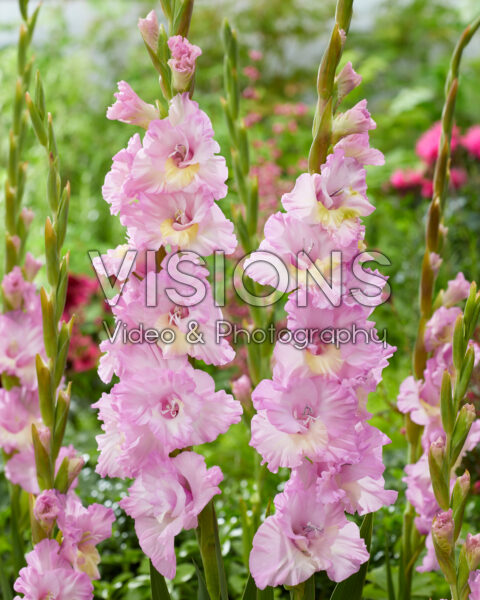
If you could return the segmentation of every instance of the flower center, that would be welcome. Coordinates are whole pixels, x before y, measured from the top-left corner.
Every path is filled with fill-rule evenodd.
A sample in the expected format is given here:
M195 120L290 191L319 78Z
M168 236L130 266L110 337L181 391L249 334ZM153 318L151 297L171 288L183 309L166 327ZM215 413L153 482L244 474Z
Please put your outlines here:
M305 427L308 429L312 422L313 422L318 418L314 414L313 409L309 405L305 405L305 406L301 414L297 408L294 409L294 418Z
M309 539L315 538L320 535L323 531L323 528L317 526L309 521L308 523L303 526L303 532L305 536Z
M160 412L165 419L169 420L173 419L177 417L180 411L180 400L175 396L171 396L173 397L166 398L161 401Z
M175 166L179 167L179 168L184 166L182 163L191 159L194 153L189 149L187 150L186 146L182 144L176 144L174 152L172 152L170 156L174 162Z
M189 311L187 307L176 305L169 311L169 323L171 324L178 325L180 321L189 316Z

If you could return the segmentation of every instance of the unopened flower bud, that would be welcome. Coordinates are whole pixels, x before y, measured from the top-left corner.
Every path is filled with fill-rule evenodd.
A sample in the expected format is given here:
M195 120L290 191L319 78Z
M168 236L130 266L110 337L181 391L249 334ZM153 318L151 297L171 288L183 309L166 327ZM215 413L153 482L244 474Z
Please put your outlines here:
M18 235L14 235L10 237L10 240L17 251L18 252L20 248L21 244L21 240Z
M53 527L56 520L61 511L61 503L57 491L53 489L49 489L43 491L36 499L33 512L35 518L46 532L49 533Z
M464 510L470 489L470 473L466 470L463 475L456 479L452 492L451 504L453 511L453 516L455 524L455 531L454 538L457 539L462 527Z
M480 564L480 534L473 535L468 532L466 539L465 545L466 551L466 557L468 566L470 571L476 570Z
M454 464L460 455L463 449L472 424L476 417L476 412L473 404L465 404L461 408L456 421L452 436L451 447L451 460Z
M172 81L174 89L178 92L183 92L188 90L195 72L195 64L196 60L202 53L201 49L197 46L192 44L184 37L179 35L168 38L168 46L171 52L171 59L167 60L172 73Z
M70 487L76 479L85 464L84 458L78 456L69 459L68 470L68 487Z
M446 578L449 583L454 583L456 580L456 574L454 556L454 527L453 514L451 508L448 511L439 513L434 519L432 525L432 537L437 559Z
M141 33L143 40L147 44L155 54L157 50L159 31L159 25L156 13L153 9L144 19L140 18L138 22L138 27Z
M376 127L376 125L367 109L367 104L366 100L362 100L353 107L343 113L339 113L333 120L333 141L335 142L348 135L354 134L365 133Z
M26 207L23 207L20 214L20 218L23 222L26 230L30 226L33 220L35 215L34 211Z
M435 275L436 276L437 276L441 265L443 261L439 254L435 253L436 252L431 252L430 255L430 264L431 268Z
M431 444L428 455L428 460L433 489L436 500L442 509L447 510L449 503L449 483L447 480L446 471L444 463L445 459L445 442L443 438L439 438Z
M39 439L42 445L49 454L50 448L51 432L49 428L43 425L39 425L37 428L38 434Z
M25 276L28 281L33 281L35 277L42 265L42 263L33 257L33 255L29 252L27 252L25 257L24 270Z

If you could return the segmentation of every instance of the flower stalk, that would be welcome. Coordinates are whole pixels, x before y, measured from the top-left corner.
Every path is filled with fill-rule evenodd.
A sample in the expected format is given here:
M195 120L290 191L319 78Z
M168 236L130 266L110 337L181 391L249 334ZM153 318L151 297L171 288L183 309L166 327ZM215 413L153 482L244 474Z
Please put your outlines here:
M45 96L39 72L37 72L35 80L35 94L33 99L27 91L25 97L28 110L35 133L39 142L44 148L48 159L47 196L52 216L45 219L45 250L47 278L50 289L42 287L40 291L44 342L46 361L38 354L36 358L36 367L40 408L42 419L50 433L47 445L41 441L36 426L32 426L36 465L40 489L56 489L65 494L72 480L68 475L69 461L66 457L55 475L55 465L63 440L70 405L71 383L64 389L59 389L64 373L73 324L73 318L67 323L62 320L67 290L69 254L61 255L66 233L70 198L70 186L68 182L61 188L60 163L51 114L46 114L45 103Z
M426 326L436 306L434 295L435 284L437 275L433 263L441 255L447 231L444 224L444 212L449 180L450 156L450 141L452 132L461 58L465 48L480 25L480 18L476 18L463 32L456 46L452 56L445 86L445 100L441 120L441 136L434 174L432 199L427 214L425 241L426 245L422 264L419 291L420 317L413 354L413 373L416 380L422 380L429 355L425 346L425 336ZM408 501L403 520L401 553L399 575L399 596L401 600L410 600L413 572L415 560L411 561L412 556L418 557L424 545L424 537L420 536L414 525L415 509ZM418 461L422 453L421 436L423 428L411 420L410 414L406 414L405 427L408 446L408 463L412 464ZM442 404L442 418L445 422L447 435L453 421L453 416L456 412L453 405L445 400ZM445 382L445 392L441 395L447 399L448 388ZM464 373L463 384L468 379ZM457 411L459 401L457 397Z
M351 21L353 8L353 0L338 0L335 15L335 22L328 45L323 56L319 67L317 79L317 89L318 97L312 130L313 139L308 158L308 168L310 173L318 173L327 156L332 140L332 126L334 109L336 102L336 96L335 76L341 58L344 45Z
M9 134L9 140L7 164L7 175L5 183L5 273L9 273L15 266L22 264L25 252L25 245L29 227L29 223L21 209L25 186L27 170L27 164L23 159L23 154L28 123L28 114L25 108L25 93L30 84L33 62L33 58L28 57L30 46L38 16L40 4L29 17L28 10L28 0L20 0L19 5L22 21L19 32L17 59L17 74L13 102L13 117L12 124ZM11 306L3 293L3 304L5 310L9 310Z

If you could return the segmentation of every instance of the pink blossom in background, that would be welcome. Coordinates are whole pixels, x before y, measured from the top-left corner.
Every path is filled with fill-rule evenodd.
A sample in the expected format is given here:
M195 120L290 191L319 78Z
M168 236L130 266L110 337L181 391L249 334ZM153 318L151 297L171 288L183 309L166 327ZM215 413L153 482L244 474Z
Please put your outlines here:
M158 109L152 105L144 102L133 90L126 81L121 81L117 83L119 91L113 95L116 97L116 102L107 109L107 118L113 120L117 120L121 122L140 126L146 130L151 121L159 118Z
M468 297L470 289L470 282L466 281L464 273L460 272L456 275L455 279L448 282L447 288L442 297L442 301L443 305L449 307L460 302Z
M254 49L250 49L248 52L248 54L251 60L255 61L259 61L262 60L263 56L263 54L261 51Z
M418 139L416 146L416 153L423 161L430 165L434 163L438 155L438 149L442 130L441 123L437 122ZM458 127L454 126L452 131L452 135L450 145L451 153L455 150L460 141L460 136Z
M245 127L248 128L261 121L263 116L259 113L255 112L250 112L243 119Z
M390 182L392 186L399 190L408 190L415 187L419 187L423 185L424 179L423 172L420 170L406 168L408 169L398 169L394 171L390 178Z
M244 67L243 72L245 76L253 82L259 80L261 76L260 71L255 67L251 65Z
M480 125L475 125L468 129L465 135L461 138L461 142L462 146L466 148L469 153L476 158L480 160Z
M468 175L464 168L460 168L452 167L450 170L450 183L453 189L459 189L467 183L468 179Z

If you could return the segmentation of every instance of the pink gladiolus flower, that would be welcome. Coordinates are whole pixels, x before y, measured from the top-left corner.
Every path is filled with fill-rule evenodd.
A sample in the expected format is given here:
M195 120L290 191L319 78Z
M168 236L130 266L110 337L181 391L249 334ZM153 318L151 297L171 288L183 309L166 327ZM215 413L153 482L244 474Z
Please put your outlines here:
M34 309L36 300L35 299L36 290L34 285L25 280L20 267L15 266L9 273L4 276L1 286L5 298L9 305L9 309L16 310L21 308L30 309Z
M361 100L352 108L343 113L339 113L333 120L333 137L336 142L347 135L364 133L371 129L375 129L376 125L367 109L367 100Z
M437 122L418 139L416 146L416 153L423 161L430 165L434 163L438 155L438 149L441 135L442 127L440 122ZM460 137L458 127L454 126L452 131L451 144L451 151L453 152L460 142Z
M68 494L65 498L65 506L58 516L57 520L58 526L62 533L62 555L69 560L76 570L86 573L90 579L99 579L99 574L97 566L100 561L100 556L95 546L111 536L112 523L116 520L113 511L99 504L93 504L85 508L76 494Z
M470 283L465 278L462 272L459 272L455 278L455 279L448 282L447 288L442 297L443 306L450 307L460 302L468 297L470 289Z
M166 459L169 453L174 450L213 441L222 433L226 432L231 425L240 421L242 409L240 404L222 390L215 392L215 383L211 376L200 370L194 369L187 364L183 369L174 371L167 368L145 369L128 378L123 379L113 387L110 396L104 395L96 407L100 408L100 418L105 417L105 430L107 435L112 424L109 411L115 411L112 435L117 435L119 440L116 459L119 465L125 465L129 475L139 473L147 462L150 453L156 453Z
M299 286L305 286L307 279L306 272L308 268L312 268L312 262L328 280L333 276L338 278L342 265L332 259L331 252L336 251L342 251L342 258L345 265L358 254L358 241L363 238L364 228L358 224L358 237L345 240L335 240L332 235L319 224L311 225L299 220L289 213L285 214L279 212L269 217L264 228L265 238L260 244L258 251L252 253L246 261L244 267L250 277L259 283L291 291ZM281 272L281 279L279 282L279 272L271 265L272 255L280 259L287 268L287 273ZM320 294L317 285L309 277L308 285L312 292ZM288 272L288 282L283 280Z
M134 198L130 197L124 190L124 185L130 173L134 159L142 146L140 135L136 134L129 140L127 148L120 150L113 158L113 163L112 168L107 174L105 178L105 182L102 188L103 197L106 202L110 204L111 213L115 215L122 211L123 207L135 201Z
M288 493L278 495L275 499L276 514L268 517L255 534L250 559L250 570L258 588L263 589L267 586L289 585L294 586L306 580L316 571L326 570L329 578L335 581L342 581L357 571L362 563L368 560L369 554L355 524L346 519L341 505L337 503L325 504L319 502L312 491L294 490Z
M240 378L237 379L232 382L232 391L235 397L242 405L246 405L251 402L252 386L250 378L247 374L243 374Z
M43 334L42 320L39 296L35 295L27 311L17 310L8 312L0 315L0 372L18 378L20 384L30 390L34 390L37 386L35 360L37 353L44 357Z
M157 16L153 9L144 19L140 18L138 22L138 27L141 33L142 37L144 41L156 55L158 45L159 27Z
M355 436L358 452L357 460L345 463L310 463L305 461L299 468L295 469L285 489L301 486L306 489L315 487L318 501L323 503L338 502L342 504L345 511L362 515L370 512L374 512L385 506L392 504L397 499L397 492L384 489L385 482L382 476L385 468L382 459L382 447L391 442L384 434L370 425L358 422L355 428Z
M213 496L221 492L217 485L224 479L219 467L206 468L204 458L193 452L183 452L168 461L161 461L152 457L149 466L144 469L129 489L129 496L120 501L120 505L135 521L135 528L141 548L149 557L157 570L167 578L172 579L176 571L176 560L174 548L174 538L183 529L192 529L198 526L197 517Z
M436 310L430 320L427 322L425 330L425 348L430 352L443 345L451 342L454 328L457 317L462 313L459 307L448 307L442 306Z
M30 391L25 388L15 387L10 390L3 388L0 389L0 446L7 454L27 448L32 443L31 434L32 424L41 425L37 391Z
M209 364L224 364L232 360L235 354L233 350L223 337L218 344L216 333L216 322L222 320L221 310L214 305L211 289L206 279L207 273L206 269L197 265L185 256L179 259L178 255L172 255L172 264L168 255L163 265L179 265L175 280L168 272L170 267L162 269L159 273L148 272L143 282L132 276L126 284L120 300L113 310L116 317L130 328L138 327L141 322L145 328L154 328L160 331L170 330L174 333L168 333L168 338L160 336L157 342L162 351L164 358L176 358L187 354L203 360ZM147 306L147 287L156 290L156 306ZM171 300L172 296L165 291L175 289L179 298ZM191 281L195 281L197 277L196 292L192 295ZM195 331L201 338L195 337ZM192 333L192 321L194 324Z
M480 570L476 570L471 572L468 581L470 589L470 593L469 600L480 600Z
M334 147L334 151L340 149L344 151L345 157L355 158L361 165L383 165L385 161L383 154L378 150L369 146L369 136L368 131L364 133L354 134L343 137Z
M171 194L163 194L160 203L157 195L142 194L138 202L125 209L122 222L127 228L129 237L133 246L138 249L143 248L157 250L163 245L170 245L173 250L190 250L205 256L212 254L215 250L222 250L227 254L233 253L237 245L233 223L227 219L212 197L208 189L203 186L196 193L178 192Z
M480 160L480 125L475 125L468 129L467 133L461 139L461 143L467 150L471 155Z
M215 154L221 149L213 138L213 131L210 120L206 114L198 108L198 104L189 98L188 92L174 97L171 101L168 118L151 121L143 141L143 148L136 154L128 177L123 189L129 197L136 197L142 192L152 193L180 191L197 192L205 185L215 199L224 198L227 190L225 183L228 173L224 158Z
M337 86L337 103L340 103L343 99L346 96L361 83L362 77L354 71L353 67L351 62L347 62L340 73L339 73L335 79L335 82Z
M185 38L179 35L168 38L168 46L171 52L172 58L168 60L168 64L172 72L172 79L174 88L178 91L182 92L187 90L195 72L195 66L196 60L202 53L201 49L197 46L192 44Z
M366 192L365 171L355 159L345 157L343 150L337 149L334 153L329 155L326 162L321 168L321 175L304 173L298 178L293 191L282 196L282 203L287 212L299 219L311 224L320 223L334 235L349 238L356 235L355 226L358 217L370 214L374 211L374 207L367 201Z
M24 600L39 600L47 598L55 598L59 600L91 600L93 596L93 587L88 575L73 570L67 560L61 555L59 545L56 540L45 539L38 543L33 551L26 555L27 567L22 568L14 587L15 591L23 595ZM18 595L15 600L21 600Z
M117 83L119 92L114 94L116 102L107 109L107 118L111 120L117 120L129 124L137 125L147 130L150 121L160 118L158 111L154 106L143 101L133 90L126 81L121 81Z
M270 380L264 380L257 386L252 395L252 400L257 412L251 422L252 438L250 443L262 456L264 461L272 472L277 472L279 467L287 467L292 468L300 466L305 458L314 462L323 462L355 459L357 455L355 441L349 433L355 425L355 418L357 399L351 391L337 383L326 381L322 376L309 379L291 380L289 386L282 386Z

